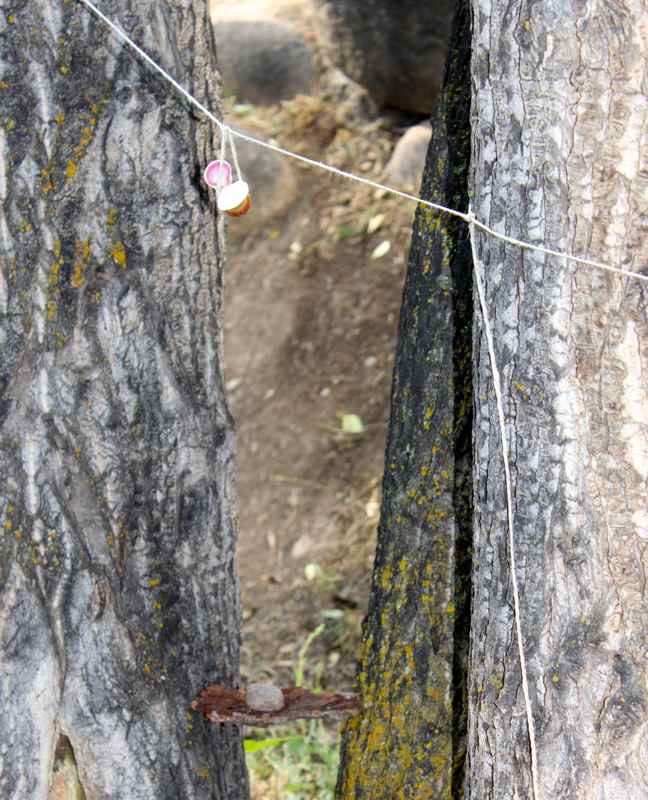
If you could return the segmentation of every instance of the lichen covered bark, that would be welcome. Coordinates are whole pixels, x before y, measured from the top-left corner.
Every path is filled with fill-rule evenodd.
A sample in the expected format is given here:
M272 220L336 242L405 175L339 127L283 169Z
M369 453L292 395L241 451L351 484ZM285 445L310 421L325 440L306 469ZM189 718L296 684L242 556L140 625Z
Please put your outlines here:
M540 786L544 798L579 800L639 800L648 796L648 604L646 592L648 525L645 502L648 474L647 318L645 284L553 258L546 258L478 235L502 381L514 482L515 534L522 605L521 616L538 747ZM473 193L475 214L501 232L560 250L571 251L638 271L648 265L648 241L646 237L648 153L645 139L648 12L644 0L610 3L599 0L548 0L544 3L473 0ZM475 488L475 558L472 627L468 796L477 800L531 797L529 746L513 627L503 473L490 368L480 327L476 325Z
M248 787L238 732L206 726L189 712L191 699L206 682L237 684L240 610L234 564L236 517L232 478L233 429L223 394L221 342L222 267L213 209L199 183L201 165L215 149L211 130L80 3L18 0L0 9L0 704L0 795L8 800L47 798L57 741L67 741L86 799L246 798ZM204 3L130 1L100 5L193 93L212 105L217 101L213 41Z
M457 221L420 207L417 213L402 307L393 388L380 524L370 606L364 628L358 680L363 712L348 724L345 734L337 796L346 800L418 800L462 797L465 742L465 696L472 508L471 465L472 379L472 297L471 264L465 228ZM423 184L424 197L460 208L467 208L470 37L467 5L461 2L455 23L442 105L437 116Z

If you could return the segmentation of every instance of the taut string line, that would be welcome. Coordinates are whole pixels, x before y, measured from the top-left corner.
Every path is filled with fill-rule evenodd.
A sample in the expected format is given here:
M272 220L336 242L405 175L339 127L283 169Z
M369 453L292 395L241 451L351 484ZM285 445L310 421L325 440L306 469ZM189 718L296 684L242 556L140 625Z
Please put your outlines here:
M222 136L227 134L273 151L285 157L300 161L316 168L368 186L450 215L460 219L468 225L472 225L497 239L521 248L610 272L627 276L648 283L648 275L614 266L605 263L532 244L498 232L473 216L380 183L286 149L279 146L234 129L220 121L212 112L185 89L162 67L143 50L120 28L105 15L89 0L79 0L97 16L122 40L178 91L183 97L218 127Z
M476 287L482 314L482 324L486 340L490 363L498 416L498 423L504 470L507 507L509 561L514 604L514 618L518 655L520 666L531 759L531 771L534 800L541 800L538 772L538 761L534 722L529 688L521 618L519 586L517 576L517 559L515 547L512 482L509 458L509 449L506 431L501 379L497 363L491 323L488 311L482 273L482 265L477 252L475 229L477 224L470 208L468 214L471 246Z

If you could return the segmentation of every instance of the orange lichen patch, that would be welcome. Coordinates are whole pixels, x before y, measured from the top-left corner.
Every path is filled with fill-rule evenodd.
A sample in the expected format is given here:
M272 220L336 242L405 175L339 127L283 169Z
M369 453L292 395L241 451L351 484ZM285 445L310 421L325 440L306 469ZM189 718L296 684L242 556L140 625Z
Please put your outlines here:
M7 82L0 80L0 90L5 90L9 88L9 84Z
M56 123L60 125L61 123L62 125L65 120L65 115L63 111L59 111L55 116L54 119Z
M94 135L94 131L91 126L87 126L82 129L82 135L79 144L75 150L75 155L79 158L81 158L91 141Z
M72 160L68 160L65 171L66 181L72 180L75 176L77 172L78 167Z
M59 72L64 76L69 74L70 72L70 67L64 64L63 64L59 66Z
M51 167L42 168L39 174L41 179L43 182L42 187L42 191L46 194L54 189L55 185L52 180L51 177L52 170Z
M80 288L85 282L85 268L90 259L91 252L89 239L75 242L75 261L70 282L73 288Z
M380 582L383 590L387 591L391 585L393 574L392 568L388 565L382 570Z
M59 257L52 265L49 272L48 279L48 285L50 288L56 286L58 283L61 269L63 265L63 259Z
M153 578L155 579L150 579L148 582L148 587L151 588L155 588L159 586L161 582L161 578Z
M83 265L77 261L73 266L73 270L70 283L73 288L79 288L85 283L85 279L83 271Z
M122 242L118 242L110 248L109 253L115 262L123 269L126 264L126 253L125 248Z
M117 209L112 208L107 212L106 223L109 226L113 226L116 224L118 217L118 213Z

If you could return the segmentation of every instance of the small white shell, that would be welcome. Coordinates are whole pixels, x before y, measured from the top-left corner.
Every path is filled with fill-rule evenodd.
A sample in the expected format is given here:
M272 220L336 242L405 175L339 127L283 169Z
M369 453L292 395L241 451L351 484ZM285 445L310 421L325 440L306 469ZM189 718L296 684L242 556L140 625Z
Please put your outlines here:
M236 215L241 208L245 208L249 199L250 193L248 184L244 181L238 180L233 183L226 186L219 193L217 203L219 210L227 212Z

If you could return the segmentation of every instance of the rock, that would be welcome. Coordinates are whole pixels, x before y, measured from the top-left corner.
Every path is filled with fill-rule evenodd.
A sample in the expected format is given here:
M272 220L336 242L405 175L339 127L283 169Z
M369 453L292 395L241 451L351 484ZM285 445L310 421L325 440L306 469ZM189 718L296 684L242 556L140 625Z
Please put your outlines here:
M236 148L243 178L250 186L252 206L247 215L231 221L229 227L230 236L244 235L268 225L270 221L284 214L297 197L297 182L291 163L275 152L236 138ZM228 160L232 160L228 154Z
M418 0L314 0L325 13L333 59L344 72L367 89L379 105L426 114L433 110L442 82L455 0L437 0L431 3Z
M384 172L386 181L401 189L416 190L420 188L432 132L430 124L421 124L410 127L398 142Z
M263 712L278 711L284 708L285 702L282 691L277 687L269 683L253 683L248 686L246 692L246 703L249 708L254 710Z
M222 75L225 93L235 95L238 99L261 105L271 105L291 98L298 94L308 94L311 90L314 79L313 53L299 32L290 26L266 20L255 21L245 20L217 20L214 25L218 64Z

